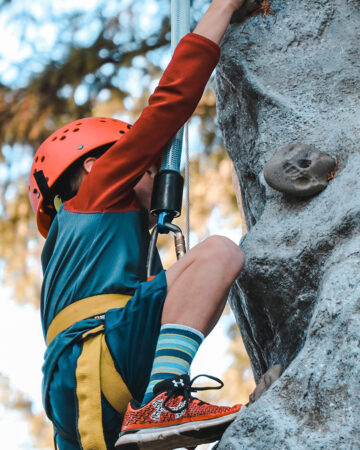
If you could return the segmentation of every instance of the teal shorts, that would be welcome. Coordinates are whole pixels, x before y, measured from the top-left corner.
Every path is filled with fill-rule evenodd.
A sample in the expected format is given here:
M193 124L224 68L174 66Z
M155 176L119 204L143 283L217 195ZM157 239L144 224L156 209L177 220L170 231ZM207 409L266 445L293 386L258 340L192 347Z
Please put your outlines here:
M105 338L116 368L122 377L134 399L141 401L148 383L161 324L162 311L167 292L167 287L165 271L161 271L152 281L141 283L134 295L123 308L109 310L105 316ZM53 374L49 390L52 420L56 431L56 441L60 450L71 450L80 449L77 428L77 406L75 374L77 361L82 349L82 345L80 341L68 347L62 354L57 363L57 367ZM102 397L102 405L103 425L105 437L108 448L113 448L121 428L122 416L114 410L104 397Z

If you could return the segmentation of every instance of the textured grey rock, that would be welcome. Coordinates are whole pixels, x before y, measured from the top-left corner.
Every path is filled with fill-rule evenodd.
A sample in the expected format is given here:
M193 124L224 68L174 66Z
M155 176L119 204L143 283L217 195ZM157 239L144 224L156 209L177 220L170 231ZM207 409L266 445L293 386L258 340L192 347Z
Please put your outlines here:
M237 421L228 429L219 445L219 449L360 449L360 443L360 114L360 2L352 0L272 0L273 16L253 16L245 22L232 25L223 42L222 55L217 74L218 120L223 133L225 145L234 163L242 189L242 198L249 231L240 243L247 257L245 269L233 288L231 302L249 354L256 380L273 364L280 363L284 369L283 375L260 400L242 411ZM332 155L338 162L338 169L335 177L324 191L314 197L303 199L290 199L266 185L263 176L264 165L275 151L295 142L304 142Z

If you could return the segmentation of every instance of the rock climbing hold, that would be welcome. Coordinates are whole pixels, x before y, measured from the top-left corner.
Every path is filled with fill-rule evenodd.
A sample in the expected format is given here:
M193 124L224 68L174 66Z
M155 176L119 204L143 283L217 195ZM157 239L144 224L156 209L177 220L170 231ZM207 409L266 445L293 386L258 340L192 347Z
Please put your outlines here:
M330 178L333 177L336 166L336 160L329 154L318 150L314 146L301 143L296 143L279 150L272 156L265 166L264 171L264 176L267 183L273 188L281 192L297 197L307 197L319 193L327 187Z

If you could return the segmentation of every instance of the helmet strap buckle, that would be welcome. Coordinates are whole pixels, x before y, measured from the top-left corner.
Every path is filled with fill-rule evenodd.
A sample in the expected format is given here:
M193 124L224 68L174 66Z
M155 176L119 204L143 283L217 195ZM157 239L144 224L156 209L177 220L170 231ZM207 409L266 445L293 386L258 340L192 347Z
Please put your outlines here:
M60 196L59 195L55 195L53 203L56 211L58 212L63 202Z

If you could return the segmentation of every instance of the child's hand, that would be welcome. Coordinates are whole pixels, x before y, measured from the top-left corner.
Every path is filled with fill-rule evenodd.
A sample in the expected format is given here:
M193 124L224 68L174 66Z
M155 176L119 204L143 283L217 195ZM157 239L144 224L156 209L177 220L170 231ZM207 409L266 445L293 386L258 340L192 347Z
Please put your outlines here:
M209 7L193 32L208 38L218 44L219 44L234 13L238 9L242 7L246 0L213 0Z

